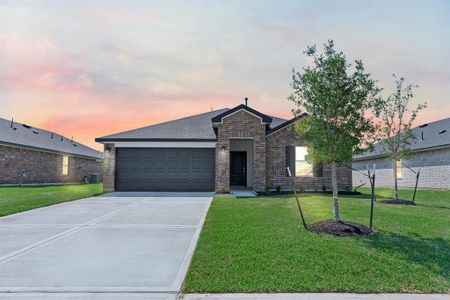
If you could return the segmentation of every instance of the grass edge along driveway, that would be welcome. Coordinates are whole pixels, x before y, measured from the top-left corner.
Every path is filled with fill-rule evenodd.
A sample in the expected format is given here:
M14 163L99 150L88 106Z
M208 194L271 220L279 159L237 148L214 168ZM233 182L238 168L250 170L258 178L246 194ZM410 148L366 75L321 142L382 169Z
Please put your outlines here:
M78 185L64 185L42 186L10 187L0 187L0 217L33 209L69 201L71 201L102 194L103 188L102 184L80 184Z
M322 234L318 235L304 230L300 222L294 198L290 196L249 198L245 199L215 198L211 206L183 287L183 293L290 292L347 292L370 293L382 292L405 293L447 293L450 289L450 191L432 191L420 190L417 195L417 206L398 206L376 203L375 208L374 226L380 231L372 236L338 238ZM332 203L330 195L307 194L300 196L308 223L332 218ZM369 218L369 194L361 196L341 197L342 218L368 225ZM379 198L391 196L389 189L378 189ZM409 197L413 191L401 191L401 197Z

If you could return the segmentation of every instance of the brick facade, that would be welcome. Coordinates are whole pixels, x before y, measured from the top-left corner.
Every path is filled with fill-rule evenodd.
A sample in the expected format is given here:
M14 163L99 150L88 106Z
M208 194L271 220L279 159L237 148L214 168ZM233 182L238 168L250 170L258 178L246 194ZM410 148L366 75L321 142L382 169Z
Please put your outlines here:
M26 176L22 178L22 183L27 184L58 183L79 183L84 182L84 177L91 173L96 173L101 174L101 160L92 158L92 159L69 155L69 170L67 175L62 174L63 155L62 154L5 146L0 145L0 184L18 184L18 175L21 170L25 170Z
M216 147L216 191L229 191L230 171L230 139L240 139L244 138L253 140L253 187L255 190L262 191L266 183L266 168L265 125L261 123L261 119L243 110L241 110L224 118L221 124L218 124L217 135L218 141Z
M403 163L416 171L420 168L421 171L418 186L420 188L443 189L450 189L450 148L445 149L432 150L415 153L411 158L403 160ZM353 168L367 173L367 163L371 169L376 162L376 186L383 187L393 187L393 177L392 162L384 158L379 158L375 159L370 159L362 161L353 162ZM414 173L404 166L402 168L402 178L397 181L400 188L414 188L416 178ZM353 171L353 185L357 186L364 183L369 187L368 178L359 172Z
M230 153L230 140L235 139L253 139L253 189L256 191L263 191L266 185L272 189L280 186L284 189L291 189L291 180L286 173L286 146L300 146L304 145L303 141L296 136L292 126L288 126L271 134L266 137L266 129L264 124L261 124L261 119L243 110L235 113L223 119L222 123L218 125L217 136L218 134L218 142L216 148L216 191L229 191ZM331 189L331 168L324 165L322 177L307 176L303 177L296 177L295 181L297 186L302 186L308 190L321 190L324 185L327 189ZM346 189L352 187L352 173L350 169L346 167L338 167L338 185L339 189Z
M215 190L221 192L230 190L230 151L234 151L231 141L240 140L251 140L252 154L247 157L252 159L252 169L251 176L252 184L247 184L257 191L263 191L267 185L271 190L279 186L286 190L290 189L291 180L286 173L286 146L303 146L303 141L297 138L291 125L266 136L266 125L262 123L260 118L244 110L240 110L223 118L221 123L217 124L217 139L215 155ZM103 182L105 191L114 191L115 183L116 150L113 143L105 144L103 164ZM323 177L308 176L295 178L297 187L303 186L306 190L321 190L324 184L327 189L331 189L331 167L323 166ZM350 169L345 167L338 167L338 185L340 189L352 188L352 173Z
M288 177L286 173L286 146L304 146L304 141L297 137L292 126L287 126L267 136L266 141L267 171L267 186L272 189L279 186L286 190L287 189L291 189L291 178ZM303 187L307 190L321 190L323 185L325 185L327 189L331 189L331 167L325 165L323 168L323 176L321 177L310 176L296 177L295 180L297 187ZM344 189L351 188L352 184L352 174L351 169L344 167L338 167L338 189Z

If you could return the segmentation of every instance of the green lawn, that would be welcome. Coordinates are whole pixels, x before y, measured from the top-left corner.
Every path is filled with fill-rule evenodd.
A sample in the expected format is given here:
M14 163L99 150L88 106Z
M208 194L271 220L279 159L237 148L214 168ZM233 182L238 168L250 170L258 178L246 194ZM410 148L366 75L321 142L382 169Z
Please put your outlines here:
M36 208L73 200L84 198L103 193L103 188L101 184L83 184L81 185L42 186L38 187L0 187L0 216L3 216L20 212Z
M412 292L449 292L450 285L450 191L441 192L420 190L417 195L418 206L398 206L375 203L374 224L379 233L371 236L338 238L323 234L319 235L308 232L302 228L294 197L264 197L243 199L215 198L210 209L183 287L183 292ZM301 199L308 223L332 218L332 205L330 196L306 194ZM369 195L340 198L342 218L369 225ZM390 197L390 190L378 189L380 196ZM411 191L403 191L399 194L403 197L410 195Z

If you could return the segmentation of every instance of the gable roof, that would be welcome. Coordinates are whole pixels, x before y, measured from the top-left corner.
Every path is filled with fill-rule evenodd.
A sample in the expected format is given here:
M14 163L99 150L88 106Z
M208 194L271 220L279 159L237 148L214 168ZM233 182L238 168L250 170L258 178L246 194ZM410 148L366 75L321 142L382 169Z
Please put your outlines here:
M97 142L118 141L125 141L129 140L138 141L162 141L166 140L175 141L216 141L216 136L211 121L212 118L228 110L227 108L200 114L162 123L135 129L123 132L102 137L96 139Z
M295 117L289 120L287 120L279 119L280 121L283 120L283 121L274 126L271 126L270 130L267 133L267 135L269 135L277 131L290 125L301 118L302 118L308 115L307 113L302 113L302 114ZM273 123L272 125L274 125Z
M440 120L429 123L423 124L412 129L414 136L415 134L416 139L412 142L410 147L412 151L421 151L433 149L440 148L450 147L450 118ZM382 157L386 155L384 151L383 143L380 142L374 145L374 150L371 152L368 151L361 155L355 156L354 159L356 161L360 160L364 160L373 158Z
M41 150L87 157L96 158L98 159L103 157L102 153L75 141L64 137L61 142L61 136L46 130L29 126L29 125L24 124L0 118L0 144L11 146L23 147L37 150Z
M212 122L214 123L218 123L222 122L223 118L224 118L232 114L241 110L244 110L248 112L261 118L262 123L271 123L273 118L269 116L261 113L244 104L241 104L218 115L212 118Z
M187 117L131 130L102 137L96 139L97 142L112 142L135 141L216 141L217 137L214 128L213 123L241 109L244 109L255 115L259 116L265 122L271 120L268 124L268 131L288 121L281 118L265 115L244 105L240 105L230 109L226 108Z

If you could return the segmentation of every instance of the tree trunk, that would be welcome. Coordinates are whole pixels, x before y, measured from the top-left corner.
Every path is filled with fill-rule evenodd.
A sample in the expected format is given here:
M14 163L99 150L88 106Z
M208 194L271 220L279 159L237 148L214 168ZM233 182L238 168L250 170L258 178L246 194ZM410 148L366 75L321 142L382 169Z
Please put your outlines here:
M395 159L393 159L392 164L393 167L394 185L393 200L396 201L398 200L398 186L397 169L397 160Z
M332 182L333 203L333 209L334 217L336 222L340 221L339 201L338 198L338 191L337 172L337 166L335 161L334 160L331 164Z

